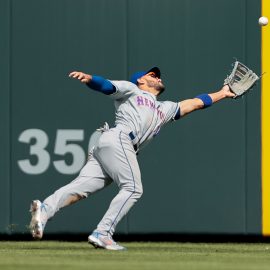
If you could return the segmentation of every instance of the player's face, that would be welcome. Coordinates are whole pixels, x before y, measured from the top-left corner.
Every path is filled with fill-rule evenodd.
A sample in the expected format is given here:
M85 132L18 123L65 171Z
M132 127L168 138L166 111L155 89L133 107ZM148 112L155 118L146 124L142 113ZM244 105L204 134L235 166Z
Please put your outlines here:
M144 76L143 77L145 80L147 84L147 86L155 89L159 92L160 95L165 89L165 88L164 84L163 84L161 79L157 77L157 75L153 72L149 72L151 73L148 73Z

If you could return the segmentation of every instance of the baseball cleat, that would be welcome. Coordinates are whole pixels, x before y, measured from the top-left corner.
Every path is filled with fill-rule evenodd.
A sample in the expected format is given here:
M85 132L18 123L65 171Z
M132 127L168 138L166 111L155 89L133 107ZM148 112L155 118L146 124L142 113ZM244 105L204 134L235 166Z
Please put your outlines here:
M46 222L42 221L41 214L44 207L42 203L38 200L33 200L30 206L30 211L32 215L32 218L30 224L30 228L32 235L33 238L36 239L40 239L43 237L43 233L45 226Z
M94 231L88 238L88 243L92 244L95 248L101 248L109 250L121 251L126 250L126 248L122 246L121 246L114 241L111 236L107 236L100 233L96 231Z

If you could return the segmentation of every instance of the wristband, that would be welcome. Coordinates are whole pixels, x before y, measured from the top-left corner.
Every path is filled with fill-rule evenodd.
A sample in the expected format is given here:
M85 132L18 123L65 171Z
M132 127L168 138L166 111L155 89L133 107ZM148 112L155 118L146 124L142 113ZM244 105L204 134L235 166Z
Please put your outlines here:
M211 106L213 102L211 97L207 94L201 94L195 97L199 99L204 103L204 108L210 107Z

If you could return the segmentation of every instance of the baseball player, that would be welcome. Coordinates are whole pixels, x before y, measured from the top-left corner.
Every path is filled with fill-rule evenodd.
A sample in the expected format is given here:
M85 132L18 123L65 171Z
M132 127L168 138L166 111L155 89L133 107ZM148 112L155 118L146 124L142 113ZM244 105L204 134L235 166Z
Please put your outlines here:
M64 207L80 200L104 188L113 182L118 185L119 191L112 201L107 211L97 227L88 238L88 242L97 248L102 248L110 250L124 250L125 248L114 241L112 237L118 223L143 194L140 169L137 160L137 153L150 141L156 136L164 125L174 121L196 110L205 108L225 98L231 98L236 95L230 91L229 85L223 86L219 91L209 94L202 94L194 98L179 102L165 101L158 101L157 97L165 90L158 67L154 67L149 70L135 73L129 81L111 81L99 76L91 75L75 71L70 73L69 77L77 79L92 89L100 92L113 99L116 110L115 126L111 128L105 126L100 133L87 162L80 172L77 178L70 183L56 191L42 202L38 200L32 201L30 210L32 215L30 226L33 238L38 239L42 238L46 222L54 216L57 211Z

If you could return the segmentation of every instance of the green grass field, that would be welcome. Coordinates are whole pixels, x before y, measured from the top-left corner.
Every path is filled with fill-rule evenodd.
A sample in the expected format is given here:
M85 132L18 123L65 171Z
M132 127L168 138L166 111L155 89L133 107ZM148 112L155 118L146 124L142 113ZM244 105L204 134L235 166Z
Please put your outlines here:
M166 242L162 243L139 242L121 243L127 247L129 251L119 252L96 249L84 242L66 242L52 241L28 242L0 241L0 270L13 269L37 270L48 269L105 269L114 270L126 269L135 270L153 269L157 270L184 269L203 269L207 270L212 269L241 269L245 270L252 269L270 269L270 243L244 243L240 244L232 243L170 243Z

